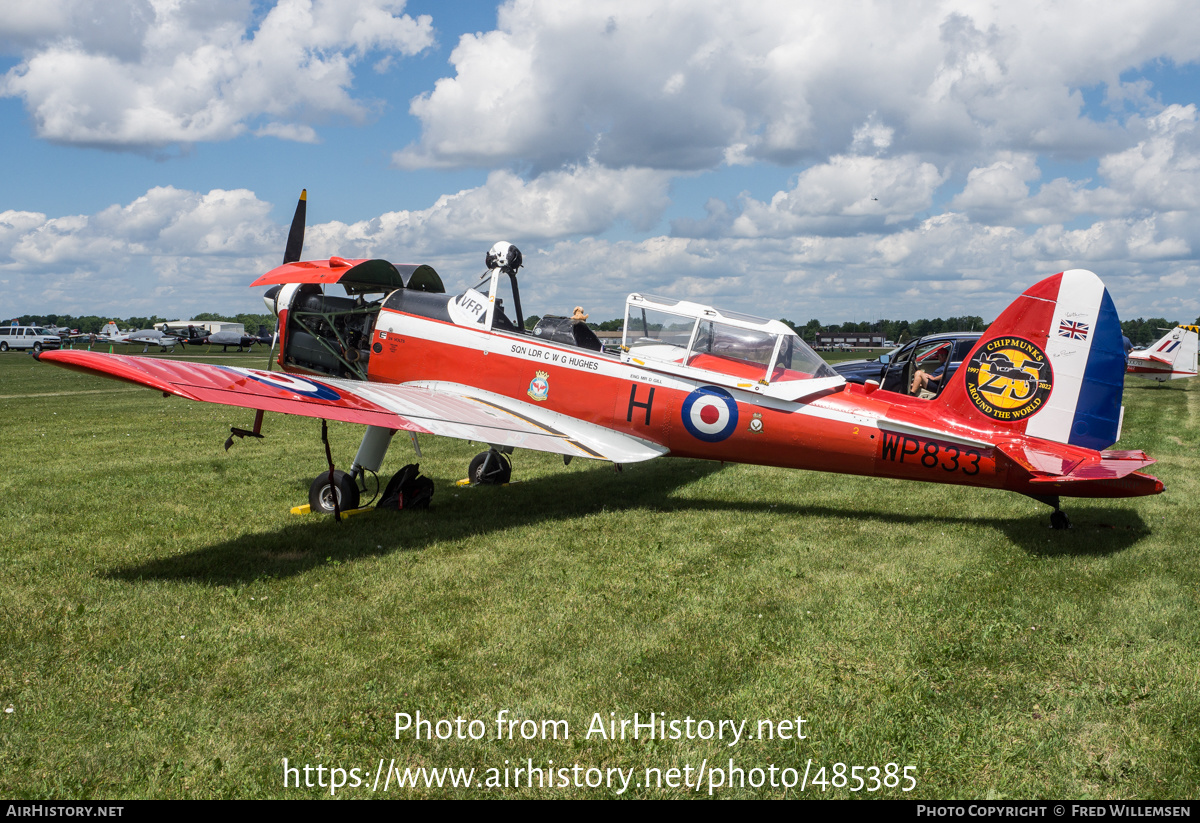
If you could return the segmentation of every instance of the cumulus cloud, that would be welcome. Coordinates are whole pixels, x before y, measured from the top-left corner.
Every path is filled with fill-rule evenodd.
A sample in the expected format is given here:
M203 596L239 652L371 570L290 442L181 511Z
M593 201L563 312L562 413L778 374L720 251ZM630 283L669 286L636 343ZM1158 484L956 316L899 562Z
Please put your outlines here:
M1167 0L1098 10L1081 0L1050 5L1027 0L1001 4L857 0L836 4L730 4L721 0L607 0L512 0L501 7L496 30L463 35L450 58L457 72L411 103L411 112L422 121L423 137L394 156L400 167L495 165L518 160L545 169L589 156L606 165L690 169L757 160L791 163L854 147L951 154L967 150L1052 151L1075 155L1124 147L1120 128L1085 116L1081 89L1105 85L1115 106L1132 101L1152 105L1120 82L1121 73L1161 57L1183 63L1200 57L1200 21L1185 0Z
M506 170L493 171L482 186L439 197L428 209L392 211L373 219L350 224L334 222L310 229L306 243L315 254L337 253L370 256L403 251L408 254L444 254L462 250L464 244L480 245L479 258L490 243L503 239L518 243L553 240L574 235L597 235L622 222L643 230L656 223L667 204L668 174L646 169L613 170L591 164L546 173L528 181Z
M95 214L51 217L35 212L0 211L0 271L16 275L24 285L10 292L13 299L31 298L65 276L88 275L92 291L110 306L156 301L154 312L192 307L203 294L245 306L253 301L244 288L254 277L278 264L286 229L270 221L270 206L248 190L196 192L158 186L127 205L113 205ZM475 276L488 246L500 238L519 243L532 251L541 243L575 235L598 234L623 221L644 228L657 221L666 204L667 174L643 169L614 170L587 165L550 172L528 182L506 170L491 173L483 186L440 197L427 209L392 212L351 224L334 221L307 227L304 256L310 260L330 256L375 257L450 265L448 279Z
M215 190L202 194L161 186L125 205L113 205L93 215L49 217L41 213L0 211L0 270L9 280L8 298L17 304L76 314L111 312L123 315L163 313L172 309L200 311L206 306L248 303L245 287L253 276L276 264L284 242L284 229L268 220L269 204L259 201L252 192Z
M1031 186L1043 176L1035 154L1000 152L990 164L970 170L964 189L951 200L950 208L968 213L972 220L992 224L1043 226L1062 225L1082 217L1097 217L1120 221L1130 215L1158 214L1160 222L1172 231L1188 231L1191 240L1170 241L1164 248L1182 249L1198 239L1193 213L1200 207L1200 135L1196 105L1171 105L1152 118L1132 118L1128 126L1130 133L1142 137L1133 147L1099 157L1096 181L1055 178L1034 191Z
M353 67L374 53L416 54L433 44L432 18L403 15L404 0L279 0L258 19L249 0L115 0L98 5L84 0L17 0L17 12L0 23L0 42L19 45L25 58L0 80L0 94L22 98L40 137L54 141L114 148L142 149L233 138L258 123L257 134L311 142L315 139L311 124L334 115L362 122L371 105L352 97Z

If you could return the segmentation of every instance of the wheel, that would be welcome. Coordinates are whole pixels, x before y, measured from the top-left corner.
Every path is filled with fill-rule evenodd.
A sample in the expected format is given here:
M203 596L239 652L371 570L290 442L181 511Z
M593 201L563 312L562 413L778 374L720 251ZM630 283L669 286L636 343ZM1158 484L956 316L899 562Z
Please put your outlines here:
M35 342L33 345L33 352L36 354L41 352L42 348L42 344L39 342Z
M332 486L329 480L329 472L324 472L315 479L310 488L309 499L311 512L320 513L334 513L334 495L336 494L339 510L344 512L359 507L359 491L355 479L348 474L339 470L334 470Z
M0 342L0 352L5 352L8 350L8 346L7 342Z
M1051 529L1056 530L1065 530L1071 528L1071 523L1066 513L1060 510L1055 510L1051 515L1050 519L1051 523Z
M479 453L470 463L468 471L468 477L472 484L498 485L509 482L511 475L511 464L506 456L494 451Z

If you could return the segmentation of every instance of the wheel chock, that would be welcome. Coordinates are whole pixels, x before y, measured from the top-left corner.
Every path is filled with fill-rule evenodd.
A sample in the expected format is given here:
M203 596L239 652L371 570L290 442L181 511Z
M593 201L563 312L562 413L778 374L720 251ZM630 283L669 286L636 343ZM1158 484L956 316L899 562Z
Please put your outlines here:
M364 513L374 511L375 507L372 506L368 507L362 507L350 510L341 511L341 516L350 516ZM290 514L295 515L305 515L311 513L311 507L308 503L303 505L294 507L290 509Z
M455 482L455 485L460 487L467 486L471 485L471 481L469 478L465 478L459 480Z

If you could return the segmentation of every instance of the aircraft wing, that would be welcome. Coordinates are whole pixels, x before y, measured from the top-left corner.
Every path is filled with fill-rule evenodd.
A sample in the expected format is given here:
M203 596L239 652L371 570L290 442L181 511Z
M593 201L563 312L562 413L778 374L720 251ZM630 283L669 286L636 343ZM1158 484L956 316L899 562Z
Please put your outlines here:
M193 400L451 437L480 442L625 463L640 462L668 453L665 447L529 404L459 384L435 383L392 385L329 378L320 380L285 373L73 350L44 351L38 358L64 367L117 379Z

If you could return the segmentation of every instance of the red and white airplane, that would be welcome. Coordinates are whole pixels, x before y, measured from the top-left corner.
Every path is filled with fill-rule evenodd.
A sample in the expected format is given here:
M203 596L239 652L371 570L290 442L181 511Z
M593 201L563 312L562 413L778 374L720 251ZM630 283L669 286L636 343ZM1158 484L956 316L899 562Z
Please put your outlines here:
M136 383L172 395L259 410L253 432L234 429L234 435L259 434L264 411L364 424L368 429L348 472L330 470L314 480L309 497L314 510L335 512L358 506L361 476L379 470L395 433L432 434L483 442L492 447L474 459L468 473L473 482L504 482L512 473L505 455L522 448L626 464L666 455L976 486L1018 492L1053 506L1052 527L1070 527L1059 497L1130 497L1162 493L1163 483L1139 470L1155 462L1141 451L1109 451L1120 435L1124 364L1120 324L1107 290L1093 273L1075 269L1052 276L1026 290L996 319L948 381L928 381L923 398L882 390L875 383L847 384L785 324L685 301L632 293L626 303L624 334L620 350L606 351L587 326L568 317L544 317L532 331L525 330L516 273L522 262L517 248L498 242L486 255L487 272L479 286L448 295L432 267L338 258L300 263L295 221L284 263L251 284L272 287L264 297L280 322L279 372L69 350L42 352L39 360ZM345 288L345 297L325 293L335 283ZM296 216L303 234L303 198Z
M1198 340L1200 342L1200 326L1192 325L1181 325L1170 331L1162 338L1146 349L1129 353L1127 373L1161 382L1169 380L1193 377L1197 375Z

